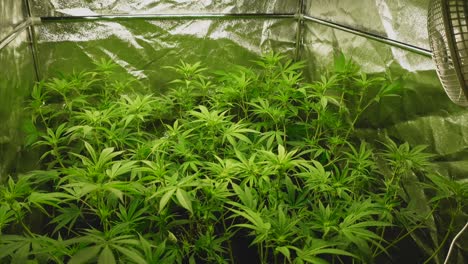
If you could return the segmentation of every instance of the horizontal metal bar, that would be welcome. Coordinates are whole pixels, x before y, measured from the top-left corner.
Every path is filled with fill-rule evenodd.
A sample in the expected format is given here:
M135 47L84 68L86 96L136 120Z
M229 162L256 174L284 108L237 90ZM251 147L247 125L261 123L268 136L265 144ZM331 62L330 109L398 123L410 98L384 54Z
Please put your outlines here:
M0 50L1 50L14 40L14 39L26 29L33 24L33 20L29 19L26 20L16 26L11 32L7 34L7 36L0 40Z
M206 13L202 14L147 14L125 15L102 15L80 16L72 16L50 17L41 17L41 21L44 23L57 22L69 22L92 21L105 21L140 20L185 20L208 19L287 19L298 17L294 14L286 13L258 13L236 14L231 14Z
M310 16L304 14L303 19L314 22L323 25L336 29L350 33L370 39L387 44L422 55L429 57L432 57L432 51L416 46L385 37L372 33L364 31L349 27L344 25L329 21Z

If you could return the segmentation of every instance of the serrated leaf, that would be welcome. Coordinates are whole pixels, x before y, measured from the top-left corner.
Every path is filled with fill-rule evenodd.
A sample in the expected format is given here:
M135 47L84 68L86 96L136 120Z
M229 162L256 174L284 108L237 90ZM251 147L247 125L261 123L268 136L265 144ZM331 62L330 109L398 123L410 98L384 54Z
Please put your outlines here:
M27 244L23 244L13 255L11 264L22 264L27 262L28 257L31 253L30 243L25 243Z
M59 214L54 218L52 219L50 223L54 223L58 225L54 228L53 234L54 233L55 233L61 229L62 228L68 225L69 232L70 230L74 224L80 216L81 216L82 212L80 208L73 204L72 205L71 203L69 208L60 208L59 210L60 214Z
M98 259L98 264L116 264L116 261L113 253L111 249L107 246L101 251L101 252Z
M44 209L43 205L47 205L52 206L58 208L60 207L59 204L66 201L68 199L73 199L73 197L67 194L58 192L47 193L33 192L29 195L28 199L29 203L35 206L45 212L46 212L45 207Z
M113 247L125 256L131 261L134 263L141 264L148 264L146 260L134 249L130 249L115 245L113 245Z
M95 259L101 250L101 245L96 245L98 246L87 247L82 249L72 256L68 264L85 264L92 260L93 259Z
M291 261L290 258L290 252L289 248L282 246L284 247L276 247L275 251L277 251L284 255L289 262Z
M174 188L166 192L161 198L159 205L159 212L161 212L165 207L171 198L174 193L176 189Z
M178 201L181 205L183 207L189 211L193 214L192 206L192 202L191 198L187 192L185 190L178 188L176 194L176 196Z

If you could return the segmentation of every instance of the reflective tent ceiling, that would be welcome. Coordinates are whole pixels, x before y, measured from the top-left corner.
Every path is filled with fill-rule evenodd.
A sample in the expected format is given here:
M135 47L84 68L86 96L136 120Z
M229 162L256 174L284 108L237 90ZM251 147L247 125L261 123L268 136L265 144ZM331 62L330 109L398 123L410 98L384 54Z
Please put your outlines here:
M0 155L1 159L0 170L1 174L24 163L19 156L22 138L20 133L22 102L36 78L46 78L57 74L89 67L92 61L99 58L112 58L127 72L156 89L164 90L164 84L173 77L162 66L173 65L180 60L193 61L202 60L209 68L222 69L234 64L250 65L252 60L263 52L272 50L305 60L308 64L307 74L310 79L316 78L325 67L331 64L334 52L341 50L360 64L366 72L379 73L387 71L404 78L406 88L402 97L387 99L370 111L365 122L360 124L363 137L381 137L380 130L412 143L429 145L429 150L440 155L439 169L442 173L464 179L468 171L467 132L467 111L451 103L445 95L436 75L428 47L426 17L429 0L356 0L259 1L207 0L194 1L180 0L147 1L125 0L31 0L27 1L1 0L0 5L0 40L8 40L0 52L1 71L0 88ZM10 34L30 17L42 19L42 23Z

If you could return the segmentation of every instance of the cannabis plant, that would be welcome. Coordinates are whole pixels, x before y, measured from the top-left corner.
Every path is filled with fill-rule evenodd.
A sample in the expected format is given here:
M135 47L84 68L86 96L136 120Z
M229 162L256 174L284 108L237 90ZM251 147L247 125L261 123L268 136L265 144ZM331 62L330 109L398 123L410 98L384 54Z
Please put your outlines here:
M210 72L199 62L168 66L181 77L169 83L165 93L158 93L116 73L116 64L103 60L95 63L95 69L48 79L36 84L27 103L28 112L26 150L38 152L37 170L21 175L11 175L0 188L0 263L331 263L367 263L391 261L392 250L411 237L429 260L439 259L453 233L449 232L440 242L436 227L446 221L439 218L443 210L450 210L452 218L466 216L467 185L436 174L431 168L432 155L424 153L424 147L398 143L388 137L379 141L358 138L357 133L361 118L371 106L390 96L398 96L402 83L387 76L372 76L361 73L358 67L342 55L337 56L334 70L312 83L305 82L302 71L304 63L287 60L283 55L271 53L261 57L252 68L237 66L226 72ZM422 210L414 205L421 194L404 186L413 186L433 197Z

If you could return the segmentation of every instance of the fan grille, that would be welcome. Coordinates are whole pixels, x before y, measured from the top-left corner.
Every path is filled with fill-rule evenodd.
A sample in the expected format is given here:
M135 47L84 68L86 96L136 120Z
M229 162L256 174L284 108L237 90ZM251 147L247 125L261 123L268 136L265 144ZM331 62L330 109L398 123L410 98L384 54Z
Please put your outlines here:
M433 58L436 64L438 75L447 94L452 101L460 105L468 106L467 94L468 84L468 1L464 0L433 0L429 10L428 23L430 45L433 52Z

